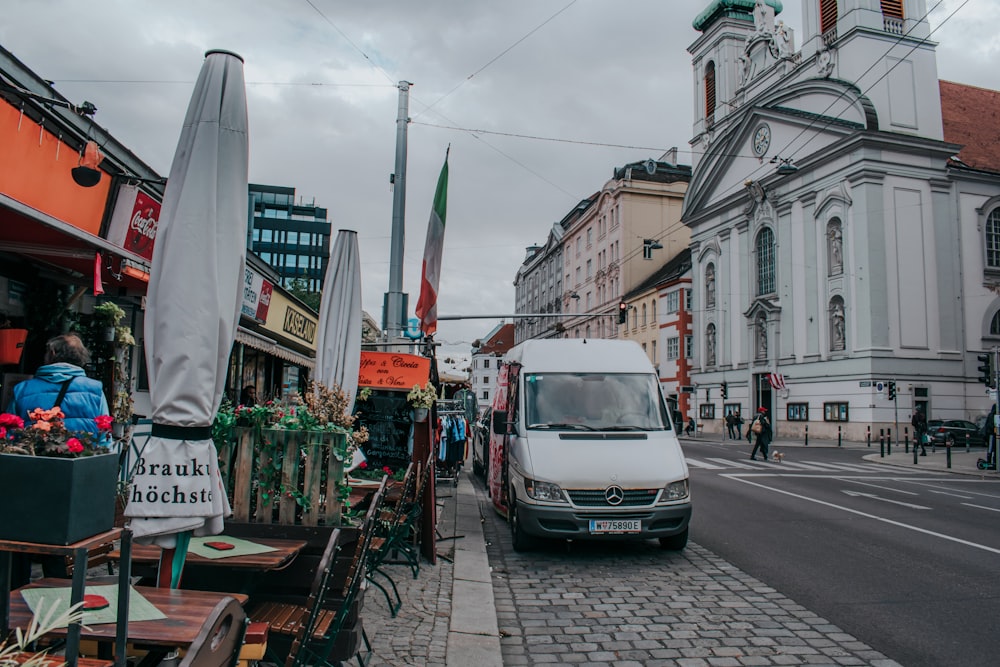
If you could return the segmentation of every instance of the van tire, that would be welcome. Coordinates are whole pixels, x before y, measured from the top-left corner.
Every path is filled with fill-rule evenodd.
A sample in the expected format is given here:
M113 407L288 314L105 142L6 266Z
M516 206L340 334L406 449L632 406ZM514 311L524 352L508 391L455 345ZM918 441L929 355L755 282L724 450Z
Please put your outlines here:
M523 529L518 515L516 498L511 493L510 504L510 508L508 512L508 522L510 527L512 542L512 546L515 552L522 553L533 550L537 545L537 539L527 534Z
M689 532L687 527L682 532L671 536L663 537L659 538L659 543L662 549L666 550L677 551L683 550L687 545Z

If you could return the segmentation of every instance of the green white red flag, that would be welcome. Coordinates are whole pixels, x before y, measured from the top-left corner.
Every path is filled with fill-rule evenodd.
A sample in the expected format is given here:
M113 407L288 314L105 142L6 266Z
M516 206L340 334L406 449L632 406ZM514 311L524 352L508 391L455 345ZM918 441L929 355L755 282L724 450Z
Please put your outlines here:
M446 158L438 179L428 226L422 270L420 292L415 313L420 322L420 329L427 336L433 335L437 328L437 297L441 272L446 214L448 174L448 151L446 151Z

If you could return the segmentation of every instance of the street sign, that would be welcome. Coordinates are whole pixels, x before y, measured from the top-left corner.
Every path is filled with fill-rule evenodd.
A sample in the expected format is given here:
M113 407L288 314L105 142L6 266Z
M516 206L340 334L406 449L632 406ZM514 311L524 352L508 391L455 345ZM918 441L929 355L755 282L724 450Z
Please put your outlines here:
M680 386L679 389L681 393L694 393L695 389L693 386Z
M858 385L862 388L867 388L872 386L872 382L870 381L860 381Z
M879 381L875 383L875 388L876 392L880 393L884 393L885 385L883 381Z

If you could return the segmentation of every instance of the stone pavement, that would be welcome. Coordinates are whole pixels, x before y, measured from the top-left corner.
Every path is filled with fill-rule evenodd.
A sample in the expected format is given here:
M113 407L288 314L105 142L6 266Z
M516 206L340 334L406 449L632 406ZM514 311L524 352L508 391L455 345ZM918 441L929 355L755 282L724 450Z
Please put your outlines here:
M587 566L599 565L603 574L642 566L646 557L650 575L634 589L631 579L620 579L618 594L597 591L598 601L579 587L561 592L559 581L546 580L546 574L571 582L580 576L579 563L566 564L559 550L524 556L512 553L502 519L494 515L487 498L468 470L462 470L457 485L438 485L438 564L424 563L416 579L402 566L392 568L404 603L397 617L393 619L379 590L368 588L363 622L373 645L372 667L401 666L456 667L571 663L579 665L682 665L692 667L755 665L876 665L888 667L898 664L710 552L693 543L668 566L655 544L645 552L630 548L622 559L608 549L580 548ZM808 446L866 449L865 460L901 467L913 466L913 457L899 446L883 457L877 444L810 439ZM986 456L982 448L953 448L950 472L996 478L998 472L976 470L976 459ZM920 468L948 471L946 449L938 448L916 463ZM778 438L771 449L806 447L805 442ZM721 437L703 433L696 440L722 442ZM747 442L725 441L745 447Z

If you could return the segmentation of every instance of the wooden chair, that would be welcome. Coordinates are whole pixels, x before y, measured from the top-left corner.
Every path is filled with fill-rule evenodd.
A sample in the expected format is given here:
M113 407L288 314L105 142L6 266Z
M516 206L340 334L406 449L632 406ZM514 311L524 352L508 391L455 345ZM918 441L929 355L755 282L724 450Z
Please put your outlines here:
M406 512L411 501L416 483L417 465L411 462L406 469L399 498L393 507L382 509L377 518L366 568L367 580L382 592L390 609L391 616L396 616L402 604L398 589L393 579L383 568L391 553L403 547L401 543L407 536ZM382 584L375 579L375 574L381 575L392 589L392 597Z
M396 550L402 557L405 564L409 565L414 578L418 578L420 567L419 530L423 514L423 497L431 475L435 473L435 455L432 449L417 477L417 484L411 496L407 498L402 519L403 519L402 533L396 544Z
M249 620L243 608L235 598L227 597L219 602L186 653L179 667L235 667L238 661L246 630Z
M370 654L370 646L360 623L361 585L366 573L366 563L378 514L381 510L387 479L384 478L361 525L343 587L338 590L335 586L335 556L341 544L341 531L337 528L331 533L306 600L293 602L281 600L266 601L256 606L250 613L252 620L267 622L270 630L267 650L268 659L280 665L283 659L285 667L302 667L309 665L332 667L341 661L356 658L361 666L365 665Z

